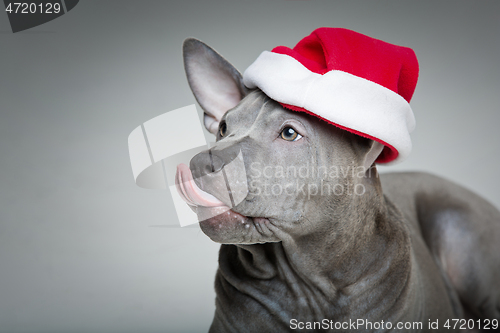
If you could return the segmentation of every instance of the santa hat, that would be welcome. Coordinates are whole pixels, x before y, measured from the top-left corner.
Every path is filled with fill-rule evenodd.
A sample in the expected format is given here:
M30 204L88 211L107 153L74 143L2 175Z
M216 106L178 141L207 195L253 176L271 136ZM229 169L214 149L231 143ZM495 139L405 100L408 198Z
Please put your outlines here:
M259 88L267 95L288 109L306 112L325 120L338 127L367 138L377 141L385 146L382 152L377 159L377 163L399 162L406 158L411 150L410 132L415 128L415 119L409 103L414 91L418 77L418 61L412 49L387 43L350 30L339 28L319 28L303 39L292 49L280 45L269 52L265 50L243 74L244 84L250 88Z

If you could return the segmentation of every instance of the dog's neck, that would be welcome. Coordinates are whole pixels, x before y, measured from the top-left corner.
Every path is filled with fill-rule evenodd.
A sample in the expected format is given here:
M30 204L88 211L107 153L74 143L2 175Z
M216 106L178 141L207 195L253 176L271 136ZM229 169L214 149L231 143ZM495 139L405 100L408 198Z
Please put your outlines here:
M359 307L365 309L364 314L370 313L376 318L381 315L386 307L394 306L396 301L403 298L409 292L410 272L411 265L408 232L401 224L402 219L395 207L383 196L378 178L369 185L367 195L353 197L353 201L348 210L337 214L333 213L331 219L314 222L325 227L317 232L298 237L282 237L282 242L250 245L222 245L219 260L219 269L216 285L217 296L229 299L240 299L244 303L245 295L251 295L260 305L251 308L260 311L285 314L282 319L290 318L290 313L313 320L333 319L347 316L353 308ZM378 315L371 312L375 307ZM347 229L342 226L354 226ZM375 283L378 287L372 288Z
M324 281L317 281L317 286L326 295L334 296L338 291L354 285L362 280L368 271L375 271L385 269L377 259L385 256L396 261L403 255L408 255L409 251L397 247L405 236L405 232L400 224L401 218L396 217L398 213L392 205L383 195L378 178L364 184L367 192L362 195L353 195L349 205L345 205L341 211L327 211L322 221L313 221L322 227L315 232L299 237L291 237L283 239L282 245L292 265L298 274L303 274L304 280L311 276Z

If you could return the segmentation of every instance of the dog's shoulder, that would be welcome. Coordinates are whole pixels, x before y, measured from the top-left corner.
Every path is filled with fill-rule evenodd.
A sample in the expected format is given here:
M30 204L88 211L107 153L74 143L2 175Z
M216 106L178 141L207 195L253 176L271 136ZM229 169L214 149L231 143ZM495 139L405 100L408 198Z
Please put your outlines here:
M472 191L454 182L442 177L428 173L422 172L393 172L380 175L382 187L384 194L392 200L397 202L401 202L407 200L415 201L417 203L422 203L426 202L430 204L434 203L449 206L466 206L471 207L472 203L482 206L489 205L486 200Z

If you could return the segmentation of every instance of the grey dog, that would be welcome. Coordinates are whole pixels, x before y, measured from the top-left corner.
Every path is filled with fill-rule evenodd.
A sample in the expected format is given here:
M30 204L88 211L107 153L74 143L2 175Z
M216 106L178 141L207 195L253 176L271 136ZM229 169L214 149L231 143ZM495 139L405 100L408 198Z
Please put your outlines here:
M473 328L493 328L492 323L500 318L500 212L485 200L466 189L446 180L425 173L392 173L379 176L374 163L378 150L373 141L335 127L306 113L289 111L257 89L249 90L243 85L241 74L227 61L207 45L195 39L187 39L183 45L185 67L189 84L197 100L205 112L205 126L218 137L214 147L193 157L189 169L198 188L227 204L228 189L218 176L240 151L243 155L249 192L242 201L225 213L206 215L213 207L190 203L200 217L202 231L221 246L215 283L216 309L210 332L358 331L437 331L458 331L460 327L452 319L474 319ZM305 166L311 170L323 170L298 176L291 172ZM336 166L335 174L324 166Z

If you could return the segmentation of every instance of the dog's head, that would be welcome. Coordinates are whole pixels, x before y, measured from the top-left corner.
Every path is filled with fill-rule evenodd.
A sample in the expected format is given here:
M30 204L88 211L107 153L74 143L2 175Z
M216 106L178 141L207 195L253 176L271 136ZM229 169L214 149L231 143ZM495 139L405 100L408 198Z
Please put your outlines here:
M193 157L189 167L180 166L177 174L178 183L182 183L182 179L194 179L194 186L179 186L181 194L197 213L202 230L213 240L220 243L247 244L281 241L284 237L299 237L331 230L335 221L363 196L372 189L377 174L373 164L380 151L374 142L343 130L307 113L287 110L258 90L249 90L243 84L241 74L227 61L211 48L196 39L189 39L184 42L184 63L189 84L197 100L204 111L204 122L207 130L216 135L216 143L212 148ZM239 159L241 167L236 170L224 167ZM346 229L344 225L335 225L338 230Z

